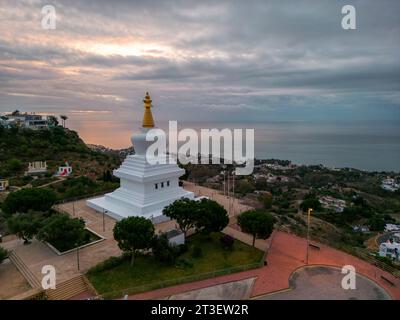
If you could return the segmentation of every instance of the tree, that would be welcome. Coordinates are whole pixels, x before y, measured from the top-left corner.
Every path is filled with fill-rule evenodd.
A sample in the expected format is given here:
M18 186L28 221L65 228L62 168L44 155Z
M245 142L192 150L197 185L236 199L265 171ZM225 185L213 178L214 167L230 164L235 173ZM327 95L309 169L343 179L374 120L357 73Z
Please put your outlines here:
M341 216L342 216L344 221L347 222L352 222L360 218L360 210L358 206L354 206L352 207L348 207L344 208L344 209Z
M255 191L255 187L253 183L247 180L240 180L237 184L235 191L240 194L244 195L248 193L253 193L251 192Z
M47 242L51 244L61 252L66 251L71 249L82 245L86 241L85 237L87 233L85 231L85 221L81 218L72 218L67 214L60 213L56 213L44 220L43 227L38 231L37 238L42 241Z
M368 224L370 228L371 231L383 231L385 227L386 223L384 219L383 218L378 216L374 216L368 220Z
M195 226L197 221L198 214L198 210L199 206L197 201L186 198L181 199L177 200L163 209L163 214L172 219L176 220L178 224L180 229L184 234L186 239L187 231Z
M262 193L264 194L260 194L260 197L259 195L258 199L262 204L264 209L270 209L272 205L273 198L271 194L269 193Z
M219 232L223 230L227 226L229 222L229 217L225 208L213 200L207 199L202 199L201 201L197 201L198 209L197 217L196 226L202 233L208 234L212 232Z
M65 129L65 126L66 120L69 118L65 115L60 115L60 117L62 120L62 124Z
M22 169L22 162L18 159L13 158L13 159L8 160L7 165L7 169L9 170L10 174L15 174L21 171Z
M0 264L6 259L8 255L8 251L2 247L0 245Z
M303 212L305 212L310 208L314 210L315 211L321 208L321 203L320 203L318 198L314 197L308 197L310 198L306 198L300 205L300 209L301 208Z
M48 121L49 125L54 126L58 126L59 122L56 116L48 116Z
M2 207L3 211L7 214L12 214L17 212L24 213L28 212L29 210L45 212L50 210L50 209L54 204L57 198L55 193L52 190L44 188L36 189L38 188L26 188L9 194L3 203Z
M143 217L131 216L132 217L125 218L116 223L113 230L114 238L118 243L119 248L123 251L131 254L131 265L133 265L136 252L142 249L147 249L151 247L154 234L154 227L151 221Z
M42 213L29 211L29 213L21 213L11 216L7 221L7 225L10 232L16 234L19 238L24 240L24 244L29 244L31 239L36 235L39 230L41 226L42 220Z
M112 176L110 170L107 170L103 171L103 180L104 182L108 182L112 181Z
M267 239L271 234L273 230L273 226L275 222L275 218L270 214L266 212L258 210L250 210L242 213L238 218L238 223L242 230L243 231L252 235L253 237L253 247L255 244L255 239L258 238Z

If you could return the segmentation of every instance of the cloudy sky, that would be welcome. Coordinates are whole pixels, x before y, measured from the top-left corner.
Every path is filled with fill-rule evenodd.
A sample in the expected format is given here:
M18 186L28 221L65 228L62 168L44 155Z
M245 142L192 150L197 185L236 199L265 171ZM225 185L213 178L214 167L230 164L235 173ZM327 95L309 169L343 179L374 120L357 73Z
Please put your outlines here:
M400 1L376 0L252 1L128 1L90 0L80 1L0 0L0 112L15 110L68 114L71 120L105 118L123 122L142 118L142 97L147 90L151 93L157 119L224 121L316 120L373 119L400 119ZM357 30L342 30L341 25L341 7L346 4L354 5L357 11ZM41 8L47 4L54 5L57 15L56 30L42 30L41 25Z

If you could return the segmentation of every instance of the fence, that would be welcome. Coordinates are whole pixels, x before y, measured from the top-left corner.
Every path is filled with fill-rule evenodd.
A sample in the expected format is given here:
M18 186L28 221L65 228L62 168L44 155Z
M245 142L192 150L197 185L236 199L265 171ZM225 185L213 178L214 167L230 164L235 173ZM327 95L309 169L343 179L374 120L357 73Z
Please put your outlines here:
M391 274L397 278L400 278L400 269L392 266L382 261L375 257L373 253L366 249L357 247L353 247L345 245L332 243L328 243L326 244L330 246L354 256L355 256ZM313 236L312 239L321 243L327 243L326 240Z
M363 260L368 262L373 265L391 274L397 278L400 278L400 269L399 269L388 264L376 258L372 253L365 249L361 248L356 248L344 246L342 246L337 248L357 257Z

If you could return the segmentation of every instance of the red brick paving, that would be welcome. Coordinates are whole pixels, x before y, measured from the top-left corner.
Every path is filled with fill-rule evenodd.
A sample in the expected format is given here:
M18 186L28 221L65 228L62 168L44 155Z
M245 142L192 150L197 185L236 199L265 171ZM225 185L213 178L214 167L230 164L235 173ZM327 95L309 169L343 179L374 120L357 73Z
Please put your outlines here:
M133 295L128 299L155 299L164 297L179 293L207 287L228 282L241 280L252 277L257 277L252 292L251 297L262 295L290 288L289 287L289 279L292 273L297 269L306 265L306 248L307 240L284 232L275 232L269 240L270 246L269 252L267 258L268 265L261 268L219 277L170 287ZM400 300L400 279L396 278L390 274L360 259L322 244L318 244L320 250L310 247L309 252L309 265L325 265L338 267L340 268L348 264L356 267L356 272L367 277L380 285L396 300ZM395 284L394 288L380 277L384 276Z
M89 292L90 291L86 291L84 292L79 294L68 299L69 300L86 300L93 297L93 293Z

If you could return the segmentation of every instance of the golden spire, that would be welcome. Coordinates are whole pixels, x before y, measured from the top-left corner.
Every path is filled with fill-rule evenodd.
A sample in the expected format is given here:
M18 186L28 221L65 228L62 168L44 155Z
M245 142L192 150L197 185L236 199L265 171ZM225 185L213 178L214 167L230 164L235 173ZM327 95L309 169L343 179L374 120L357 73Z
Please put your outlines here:
M151 106L152 101L148 92L146 92L146 95L144 101L143 99L145 109L142 123L142 127L145 128L153 128L154 126L154 122L151 110L152 104Z

